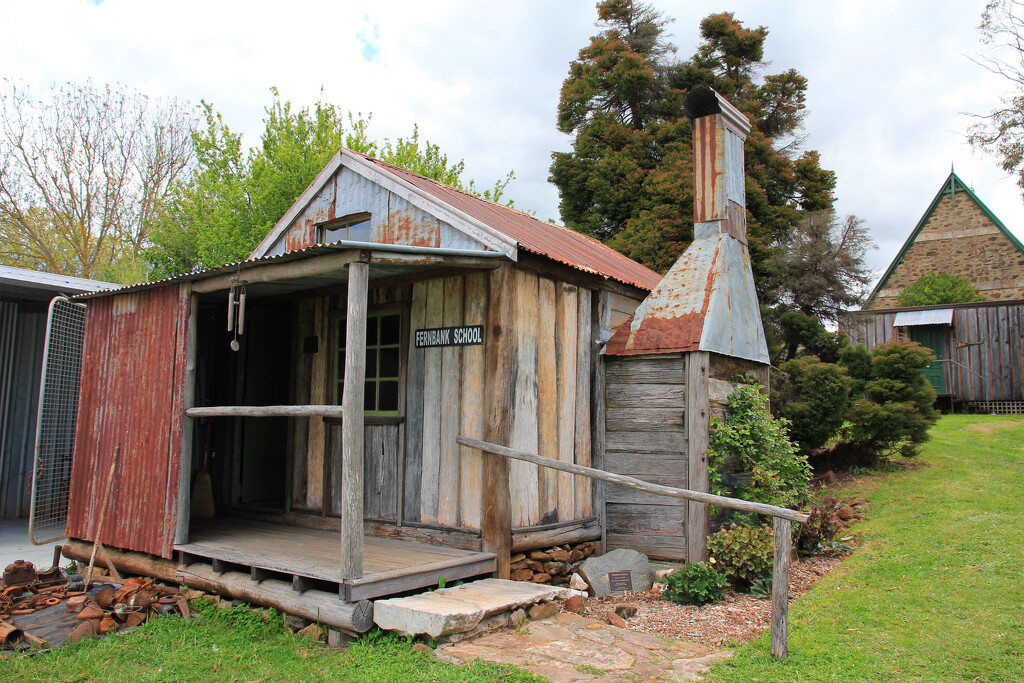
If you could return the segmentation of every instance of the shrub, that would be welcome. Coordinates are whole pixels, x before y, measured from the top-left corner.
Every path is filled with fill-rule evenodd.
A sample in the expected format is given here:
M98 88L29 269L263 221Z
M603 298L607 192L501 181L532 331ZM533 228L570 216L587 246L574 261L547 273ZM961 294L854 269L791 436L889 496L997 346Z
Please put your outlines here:
M837 514L840 507L837 497L828 497L823 500L821 505L812 507L807 521L798 525L795 530L795 546L801 555L810 555L815 553L827 543L833 540L841 527L841 521Z
M835 364L822 362L815 356L805 356L786 362L781 368L785 376L776 400L782 404L779 410L790 423L789 435L805 453L824 445L835 436L843 424L850 391L851 381L843 369Z
M738 487L733 495L748 500L786 507L798 507L807 500L810 469L806 457L798 453L786 434L787 422L773 417L768 410L768 399L760 393L761 386L752 382L748 384L737 384L729 398L728 409L723 418L712 416L709 449L712 476L717 479L717 466L728 457L735 457L745 469L753 473L753 481L750 487Z
M731 524L709 537L707 543L709 554L713 559L717 570L726 577L737 591L744 592L749 590L753 581L758 578L770 575L773 565L774 533L770 527Z
M937 305L983 301L984 297L968 279L960 275L959 270L955 274L945 273L938 273L934 271L924 275L901 291L896 298L901 306L918 306Z
M850 396L855 397L861 396L868 381L872 380L872 355L865 345L860 344L856 346L849 346L840 353L838 364L845 369L851 381Z
M852 402L847 412L849 440L861 442L866 447L885 453L897 453L905 457L915 456L921 446L928 438L928 431L939 415L933 406L935 399L934 390L920 371L934 360L933 352L913 342L892 342L876 347L872 352L872 379L864 385L864 397Z
M724 588L728 583L725 577L708 564L702 563L691 563L663 578L666 588L664 593L665 597L677 604L695 605L697 606L720 601L724 594Z
M788 311L779 317L779 327L785 344L786 358L792 359L801 354L818 356L825 363L835 363L844 349L850 346L849 337L841 331L829 332L820 320L797 311Z

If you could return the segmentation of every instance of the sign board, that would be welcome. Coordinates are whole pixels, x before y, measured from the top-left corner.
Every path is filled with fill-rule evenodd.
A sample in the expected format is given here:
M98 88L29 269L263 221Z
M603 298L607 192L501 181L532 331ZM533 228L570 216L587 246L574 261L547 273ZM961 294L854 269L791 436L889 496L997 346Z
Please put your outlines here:
M417 329L414 336L415 348L422 348L479 345L483 345L483 325L470 325L469 326Z
M607 573L608 577L609 587L610 592L616 592L620 591L633 592L631 571L625 570L623 571L612 571Z

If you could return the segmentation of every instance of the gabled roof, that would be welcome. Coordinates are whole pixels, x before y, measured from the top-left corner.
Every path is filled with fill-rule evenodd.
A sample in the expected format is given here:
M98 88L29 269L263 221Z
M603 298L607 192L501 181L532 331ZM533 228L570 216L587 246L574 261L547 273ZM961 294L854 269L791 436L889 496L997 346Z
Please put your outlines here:
M341 166L345 166L401 194L412 203L476 237L485 244L514 258L506 245L549 258L582 271L612 279L649 291L662 279L659 274L608 247L590 236L540 220L523 212L478 197L393 165L344 148L331 161L254 251L250 258L261 258L284 233L298 215Z
M864 303L872 301L883 288L891 276L936 210L944 195L949 194L955 198L957 193L962 193L971 199L994 225L1008 238L1018 251L1024 254L1024 246L1003 223L978 197L971 188L958 177L952 170L949 175L925 212L895 257Z

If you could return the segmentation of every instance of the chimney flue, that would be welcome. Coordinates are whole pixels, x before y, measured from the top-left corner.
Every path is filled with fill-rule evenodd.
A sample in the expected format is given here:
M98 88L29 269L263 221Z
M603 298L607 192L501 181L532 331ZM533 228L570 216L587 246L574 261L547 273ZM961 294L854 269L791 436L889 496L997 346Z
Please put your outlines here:
M743 143L751 128L749 120L727 100L709 87L701 86L690 91L684 101L684 110L691 123L693 134L695 187L694 210L694 238L722 233L732 236L746 244L744 161Z

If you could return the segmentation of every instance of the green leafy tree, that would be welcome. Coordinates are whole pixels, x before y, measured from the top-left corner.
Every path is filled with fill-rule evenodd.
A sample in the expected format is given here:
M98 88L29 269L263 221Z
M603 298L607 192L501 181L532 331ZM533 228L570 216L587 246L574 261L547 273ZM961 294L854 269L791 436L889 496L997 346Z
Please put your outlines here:
M152 277L163 277L245 259L342 146L363 153L494 201L501 201L506 186L515 176L511 173L490 188L480 191L473 180L463 180L465 161L451 162L433 142L421 141L418 126L408 138L377 142L367 135L371 117L344 115L338 107L320 99L311 107L294 108L290 102L281 100L278 90L272 89L273 101L266 109L260 147L245 150L240 134L233 133L211 103L202 102L206 125L193 135L199 168L186 182L181 182L152 235L152 244L145 254Z
M599 22L604 27L571 63L558 107L558 129L573 136L571 151L554 153L550 179L559 188L561 216L565 225L597 237L619 251L663 273L692 241L693 196L691 130L681 107L686 92L694 86L710 85L727 97L751 119L754 127L746 143L746 195L751 253L761 302L773 303L771 254L783 245L805 210L828 209L833 203L834 174L820 167L817 152L798 153L807 81L793 70L760 78L767 28L748 29L730 13L712 14L701 22L701 43L691 60L677 61L674 48L665 38L666 18L651 6L630 0L606 0L597 5Z
M922 276L912 284L904 288L896 297L897 301L900 305L909 307L973 302L986 300L967 278L957 273L953 274L933 271Z

